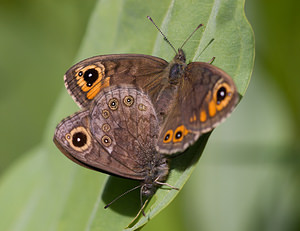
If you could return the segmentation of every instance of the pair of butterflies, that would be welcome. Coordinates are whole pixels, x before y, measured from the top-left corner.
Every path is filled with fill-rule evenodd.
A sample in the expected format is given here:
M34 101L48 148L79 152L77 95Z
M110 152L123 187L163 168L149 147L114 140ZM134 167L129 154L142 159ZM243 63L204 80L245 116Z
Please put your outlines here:
M180 48L171 63L155 56L132 54L104 55L86 59L76 64L67 71L64 77L66 87L72 97L82 110L62 120L55 130L54 141L58 148L71 160L85 167L113 175L141 181L141 194L145 196L152 196L159 185L165 184L169 171L167 160L174 153L182 152L194 143L202 134L210 131L226 118L232 111L237 103L239 98L236 87L230 76L220 69L208 63L200 62L194 62L186 64L185 52Z

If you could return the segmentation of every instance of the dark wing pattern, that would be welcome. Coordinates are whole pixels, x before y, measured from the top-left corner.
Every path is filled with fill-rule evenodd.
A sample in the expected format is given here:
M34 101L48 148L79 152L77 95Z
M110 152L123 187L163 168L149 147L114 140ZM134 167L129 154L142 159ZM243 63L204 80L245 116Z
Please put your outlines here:
M114 86L100 92L99 96L96 98L91 110L91 131L98 142L102 145L112 158L113 158L130 170L135 172L138 175L147 176L147 165L154 159L157 154L155 149L159 128L158 120L153 106L148 96L135 88L136 87L118 86Z
M103 89L109 86L120 84L132 84L144 90L147 88L150 92L157 92L157 87L159 87L162 77L168 64L165 60L153 56L133 54L118 54L114 55L102 55L86 59L76 64L69 69L64 76L65 85L69 93L80 107L84 108L90 105L93 100L99 93Z
M120 176L133 179L141 180L143 177L135 173L137 172L132 171L113 158L97 141L92 135L89 128L90 118L89 116L90 114L89 110L84 110L86 111L78 112L71 116L66 118L60 122L56 129L54 136L54 142L63 154L76 163L87 168L102 172Z
M162 126L157 145L157 150L164 153L170 154L183 151L195 142L202 134L210 131L226 118L231 113L239 99L237 91L234 83L230 76L220 69L207 63L194 62L187 65L182 76L175 102Z

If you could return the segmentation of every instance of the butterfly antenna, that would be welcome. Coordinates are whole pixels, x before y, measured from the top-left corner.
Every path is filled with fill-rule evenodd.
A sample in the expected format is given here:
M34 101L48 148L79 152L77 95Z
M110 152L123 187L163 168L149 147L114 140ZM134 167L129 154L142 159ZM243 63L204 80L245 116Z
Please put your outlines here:
M202 54L211 44L214 40L214 38L212 38L209 42L204 48L201 52L198 57L202 55ZM212 60L208 63L212 63L214 60L214 58L212 58Z
M180 48L181 50L183 47L187 42L194 34L197 30L203 26L203 24L199 24L194 30L188 37L184 42Z
M163 37L164 39L171 47L175 52L177 55L177 51L171 43L164 34L155 23L153 20L150 16L147 16L147 17L157 29Z
M139 185L123 193L117 197L104 207L106 209L107 208L116 201L125 195L141 187L141 185Z

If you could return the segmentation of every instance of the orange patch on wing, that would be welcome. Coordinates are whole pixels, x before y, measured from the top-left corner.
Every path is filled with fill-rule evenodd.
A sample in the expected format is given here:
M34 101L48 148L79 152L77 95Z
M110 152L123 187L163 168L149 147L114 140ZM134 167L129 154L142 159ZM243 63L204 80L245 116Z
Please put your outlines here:
M232 97L227 96L219 105L217 103L216 107L218 111L220 111L225 107L227 106L231 98Z
M206 111L205 110L201 110L200 115L200 121L202 122L206 121L207 117Z
M224 98L219 105L218 103L216 107L218 111L222 110L225 106L226 107L232 98L232 94L233 96L230 86L225 83L224 82L223 86L226 90L227 94L225 98Z
M185 136L190 132L188 131L190 130L186 129L187 128L183 125L179 126L178 126L175 131L174 133L173 140L174 143L182 141ZM180 137L177 137L178 134L180 134Z
M196 115L195 114L191 117L190 118L190 122L192 123L196 121Z
M171 130L168 130L165 134L163 141L163 143L168 143L172 140L173 136L173 130L169 129Z
M215 102L217 111L220 111L227 106L232 98L232 90L230 86L226 83L225 82L218 85L218 86L214 91L214 95L213 99ZM220 101L218 105L217 100L217 91L222 87L224 87L226 90L226 94L225 98Z
M108 78L105 78L103 82L98 81L98 84L94 86L89 90L87 94L87 98L91 100L92 99L104 88L105 88L109 86L109 83L110 77L106 77Z
M83 87L86 83L83 78L79 79L77 82L78 86L82 87L82 85Z
M209 102L209 107L208 108L210 117L211 117L215 116L216 112L216 102L213 100Z
M81 87L82 91L86 92L89 91L95 87L97 87L95 86L99 84L99 82L103 79L99 77L91 87L88 87L85 83L85 82L84 80L84 85Z
M82 91L87 92L94 88L96 86L104 79L105 75L105 66L100 63L96 64L98 65L90 65L83 67L81 67L75 70L75 74L77 82L77 84L81 89ZM94 82L92 86L87 86L87 84L85 80L84 79L84 74L88 69L93 69L97 71L98 73L98 77L96 81ZM83 74L79 75L80 71ZM98 90L97 94L99 92Z

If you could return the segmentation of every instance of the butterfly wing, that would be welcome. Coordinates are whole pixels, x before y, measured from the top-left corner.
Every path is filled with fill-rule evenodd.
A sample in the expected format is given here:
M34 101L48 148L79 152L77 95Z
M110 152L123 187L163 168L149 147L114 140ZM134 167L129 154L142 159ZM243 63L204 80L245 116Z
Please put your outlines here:
M82 108L89 106L91 102L98 94L103 89L112 85L125 83L126 84L132 84L148 92L159 92L158 88L164 75L163 75L168 64L165 60L153 56L133 54L119 54L115 55L105 55L92 57L84 60L76 64L67 71L64 77L65 85L69 93L78 105Z
M184 151L186 149L191 145L199 138L200 134L199 132L194 132L187 129L187 128L182 120L182 115L183 111L181 111L179 105L175 105L170 112L170 113L165 120L165 122L162 127L159 135L156 148L160 153L171 154Z
M239 97L234 83L230 76L220 69L207 63L194 62L187 65L181 80L175 102L162 127L158 140L157 148L160 152L169 153L169 154L183 151L197 140L201 134L211 131L231 113L238 101Z
M146 175L152 162L155 162L155 158L159 158L154 146L156 145L159 127L155 111L150 99L147 95L137 89L133 86L129 87L123 86L115 86L102 90L95 100L91 110L91 131L94 135L95 139L103 146L110 156L121 163L129 169L137 174Z
M186 125L187 129L197 132L200 131L201 134L208 132L214 128L228 117L235 107L239 99L239 95L234 82L230 76L222 70L208 63L193 62L189 64L186 69L184 78L183 89L188 92L181 107L181 108L185 110L185 105L192 105L186 109L186 113L184 113L182 118Z
M53 140L56 145L60 150L63 154L76 163L87 168L98 171L137 180L142 180L144 177L129 169L121 163L113 158L97 141L93 136L91 132L89 127L90 121L90 114L89 110L84 110L86 111L78 112L71 116L66 118L60 122L56 129Z

